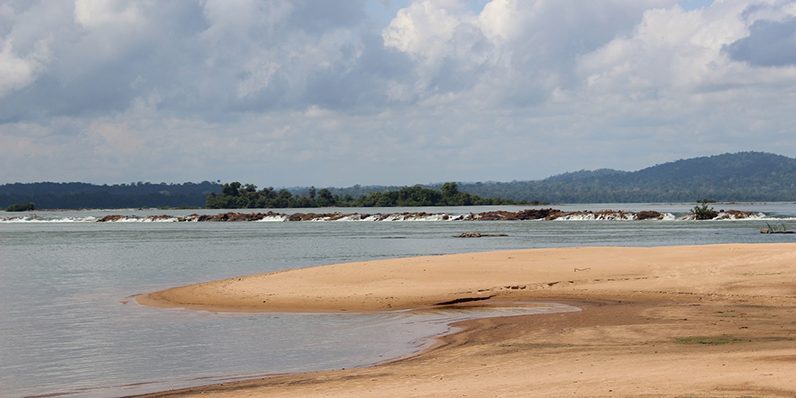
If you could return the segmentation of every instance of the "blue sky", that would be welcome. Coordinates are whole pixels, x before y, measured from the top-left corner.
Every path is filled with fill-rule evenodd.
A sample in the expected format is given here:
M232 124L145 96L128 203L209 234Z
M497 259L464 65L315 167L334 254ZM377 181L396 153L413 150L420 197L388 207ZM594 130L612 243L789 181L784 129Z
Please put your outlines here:
M703 8L711 5L714 2L711 0L682 0L678 2L682 8L686 10L691 10Z
M612 168L631 170L680 158L747 150L769 151L795 157L796 93L796 0L604 0L600 1L518 0L352 0L347 2L260 0L189 0L177 2L110 0L0 1L0 183L23 181L84 181L93 182L241 180L262 186L384 184L408 184L445 181L528 180L577 169Z

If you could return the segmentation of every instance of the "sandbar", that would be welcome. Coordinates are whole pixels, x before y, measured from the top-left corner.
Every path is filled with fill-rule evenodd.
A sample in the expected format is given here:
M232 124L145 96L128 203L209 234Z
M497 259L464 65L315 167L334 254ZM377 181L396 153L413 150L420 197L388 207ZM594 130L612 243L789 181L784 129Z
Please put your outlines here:
M330 265L233 278L168 289L136 297L140 304L214 311L242 311L359 312L541 300L570 304L584 309L580 312L481 319L459 323L463 331L442 337L435 347L413 357L363 368L268 376L258 379L164 392L149 396L288 397L400 396L404 397L479 396L796 396L796 244L737 244L653 247L597 247L518 250L406 258Z

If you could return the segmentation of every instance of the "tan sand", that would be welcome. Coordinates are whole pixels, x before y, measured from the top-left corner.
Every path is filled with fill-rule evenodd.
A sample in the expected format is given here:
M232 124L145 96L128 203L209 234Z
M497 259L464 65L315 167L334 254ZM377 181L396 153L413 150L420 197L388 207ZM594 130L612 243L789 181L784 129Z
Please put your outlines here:
M634 248L579 248L523 250L400 259L335 265L243 277L165 290L137 297L140 304L226 311L370 311L433 306L443 302L491 297L479 303L525 300L555 301L580 306L583 312L561 314L521 316L462 322L465 331L444 338L438 347L411 358L365 368L266 377L262 379L169 392L157 395L246 397L457 396L796 396L796 244L729 245Z

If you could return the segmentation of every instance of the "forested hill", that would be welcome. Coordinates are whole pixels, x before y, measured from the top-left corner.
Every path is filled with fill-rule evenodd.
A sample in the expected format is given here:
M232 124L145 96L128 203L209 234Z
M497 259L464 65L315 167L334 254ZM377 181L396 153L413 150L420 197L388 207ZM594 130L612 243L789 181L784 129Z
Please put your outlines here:
M211 193L221 192L221 184L206 181L200 183L166 184L140 183L108 185L97 185L77 182L63 183L44 182L36 183L20 183L0 185L0 210L16 203L34 203L38 209L108 208L169 207L204 207L206 197Z
M503 183L461 183L460 190L478 195L488 195L517 200L535 200L556 203L661 202L692 202L704 199L723 201L796 201L796 159L773 154L757 152L737 153L687 159L657 165L632 172L605 169L593 171L582 171L564 174L537 181L519 181Z

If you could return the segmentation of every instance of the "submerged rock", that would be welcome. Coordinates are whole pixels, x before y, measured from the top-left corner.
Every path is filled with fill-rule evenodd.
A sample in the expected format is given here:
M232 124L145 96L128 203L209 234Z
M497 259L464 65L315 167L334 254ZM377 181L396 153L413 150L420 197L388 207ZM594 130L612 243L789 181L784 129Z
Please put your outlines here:
M732 210L723 211L723 210L718 213L718 215L712 219L717 220L732 219L730 220L739 219L747 219L760 214L758 213L748 211Z
M96 221L98 222L116 222L123 218L125 218L125 216L119 215L106 215Z
M580 221L585 220L634 220L636 216L635 214L621 211L609 210L601 210L596 212L588 211L564 212L552 213L544 219L549 220L571 221L576 220Z
M470 238L493 237L504 237L509 236L508 234L504 234L500 233L496 234L482 233L475 231L471 231L467 232L464 232L454 237L461 238Z
M663 219L664 215L662 213L655 211L641 211L637 213L636 214L636 220L650 220L652 219L659 220Z
M472 216L472 219L476 220L491 221L504 221L527 220L537 220L546 219L552 215L557 214L562 214L561 210L549 208L545 209L529 209L516 212L504 211L495 211L479 213Z

